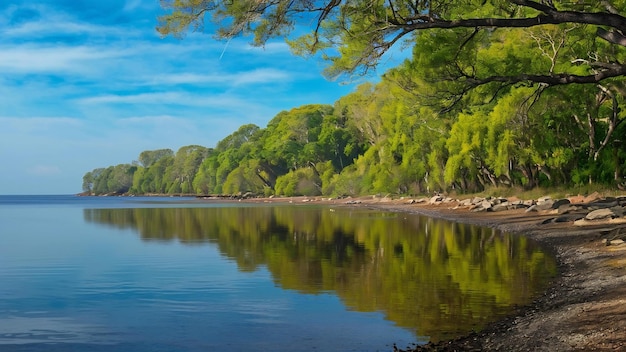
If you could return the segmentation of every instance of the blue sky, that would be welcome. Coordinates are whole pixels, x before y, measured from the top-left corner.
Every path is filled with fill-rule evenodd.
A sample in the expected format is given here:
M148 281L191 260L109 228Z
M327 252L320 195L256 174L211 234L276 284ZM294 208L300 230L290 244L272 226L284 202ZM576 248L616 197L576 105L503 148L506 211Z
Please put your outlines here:
M161 38L155 30L157 16L163 13L158 0L20 0L0 2L0 147L0 194L68 194L81 192L82 175L94 168L132 162L141 151L165 148L176 150L183 146L195 144L211 147L243 124L253 123L263 127L280 111L311 103L331 103L353 90L355 86L325 80L321 74L324 62L292 56L286 44L279 41L271 42L264 49L248 46L249 38L234 39L228 43L215 41L210 34L190 33L185 39Z

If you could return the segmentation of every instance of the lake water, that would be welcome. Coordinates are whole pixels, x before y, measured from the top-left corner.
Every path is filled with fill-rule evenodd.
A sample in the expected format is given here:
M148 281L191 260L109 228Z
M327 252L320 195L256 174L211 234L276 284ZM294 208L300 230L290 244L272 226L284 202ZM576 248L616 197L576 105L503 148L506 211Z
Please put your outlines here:
M555 274L555 259L525 237L413 215L352 208L303 205L278 206L234 203L218 203L190 198L173 198L41 196L0 196L0 351L392 351L394 342L399 348L462 335L511 312L514 306L527 304Z

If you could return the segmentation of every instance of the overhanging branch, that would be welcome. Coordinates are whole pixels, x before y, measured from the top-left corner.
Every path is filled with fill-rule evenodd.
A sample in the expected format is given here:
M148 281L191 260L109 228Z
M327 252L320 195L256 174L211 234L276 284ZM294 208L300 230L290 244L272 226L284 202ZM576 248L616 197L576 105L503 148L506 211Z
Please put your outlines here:
M484 78L466 77L467 83L474 87L493 82L497 82L513 84L522 82L543 83L552 86L570 84L579 84L598 83L606 79L614 77L622 76L626 74L626 65L613 65L612 68L600 71L594 74L586 75L579 75L560 73L561 74L541 75L523 74L512 76L492 76Z
M487 27L514 28L528 28L541 25L571 23L588 24L611 27L620 30L626 30L626 18L617 14L601 13L587 13L572 11L553 11L549 14L541 14L533 17L521 18L481 18L450 20L446 20L422 16L410 19L405 24L397 23L394 25L411 30L418 30L439 28L443 29L460 28Z
M601 38L611 43L617 44L622 46L626 46L626 36L614 30L608 31L602 28L598 28L597 31L597 35Z

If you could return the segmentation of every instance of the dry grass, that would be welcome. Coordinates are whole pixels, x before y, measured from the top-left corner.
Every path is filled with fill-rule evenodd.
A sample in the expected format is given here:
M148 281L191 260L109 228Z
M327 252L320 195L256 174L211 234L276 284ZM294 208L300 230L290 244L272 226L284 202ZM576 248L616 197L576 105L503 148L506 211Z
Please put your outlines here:
M520 187L490 187L481 192L475 193L462 193L450 192L448 195L453 198L463 199L477 197L516 197L522 199L537 199L546 196L550 196L555 199L566 198L572 196L581 195L586 196L596 192L604 197L613 196L625 196L626 192L617 189L604 186L594 185L585 185L566 188L565 187L545 188L538 187L531 190L525 190Z

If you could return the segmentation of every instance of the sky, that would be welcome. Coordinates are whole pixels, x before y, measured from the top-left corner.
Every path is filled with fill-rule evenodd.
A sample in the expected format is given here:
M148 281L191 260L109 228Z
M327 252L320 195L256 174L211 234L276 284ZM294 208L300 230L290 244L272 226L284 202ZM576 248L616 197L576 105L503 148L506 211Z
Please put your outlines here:
M96 168L133 162L142 151L169 148L174 151L183 146L194 144L211 147L244 124L253 123L263 128L279 112L307 104L330 104L354 90L356 83L327 81L322 75L324 62L293 56L283 41L272 41L263 48L249 46L250 38L238 38L228 42L216 41L210 34L210 26L202 33L190 33L183 39L163 38L156 32L157 16L165 13L157 0L18 0L0 1L0 194L73 194L81 191L83 174Z

